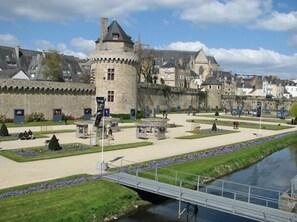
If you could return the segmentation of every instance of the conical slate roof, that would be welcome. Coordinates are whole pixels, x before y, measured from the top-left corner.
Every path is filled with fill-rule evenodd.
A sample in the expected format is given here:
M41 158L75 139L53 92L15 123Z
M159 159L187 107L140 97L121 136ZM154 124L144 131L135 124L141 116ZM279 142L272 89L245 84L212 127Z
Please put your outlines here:
M132 41L130 36L128 36L118 23L118 22L114 20L110 25L108 28L108 32L104 39L103 38L103 42L107 42L111 41L116 42L124 42L132 44L135 44Z

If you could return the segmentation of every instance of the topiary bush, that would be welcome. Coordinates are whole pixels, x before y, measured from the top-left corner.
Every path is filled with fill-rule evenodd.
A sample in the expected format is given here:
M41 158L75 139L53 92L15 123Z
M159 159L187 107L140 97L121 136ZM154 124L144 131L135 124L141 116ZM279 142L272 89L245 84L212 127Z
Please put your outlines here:
M219 112L217 110L215 113L215 116L219 116Z
M53 135L48 145L48 149L53 151L57 151L62 149L62 148L59 143L58 140L55 135Z
M9 133L7 127L5 123L3 123L0 129L0 136L9 136Z
M217 127L215 122L212 127L212 131L217 131Z

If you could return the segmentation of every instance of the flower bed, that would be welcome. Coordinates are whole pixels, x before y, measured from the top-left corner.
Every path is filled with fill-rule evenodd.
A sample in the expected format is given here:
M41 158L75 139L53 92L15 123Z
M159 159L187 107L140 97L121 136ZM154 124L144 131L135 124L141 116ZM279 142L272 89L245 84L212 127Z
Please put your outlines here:
M24 157L40 156L43 155L53 153L58 153L71 152L75 151L92 149L92 147L86 145L80 144L68 144L64 145L60 145L62 146L62 150L55 151L49 150L47 146L33 149L19 149L14 151L15 153Z
M97 180L101 178L100 175L94 175L96 176L85 177L81 177L73 179L67 180L60 180L55 182L49 183L45 182L38 185L29 187L27 188L16 190L5 192L0 194L0 199L8 198L13 196L17 196L34 192L50 190L61 187L69 186L71 185L78 184L90 181Z

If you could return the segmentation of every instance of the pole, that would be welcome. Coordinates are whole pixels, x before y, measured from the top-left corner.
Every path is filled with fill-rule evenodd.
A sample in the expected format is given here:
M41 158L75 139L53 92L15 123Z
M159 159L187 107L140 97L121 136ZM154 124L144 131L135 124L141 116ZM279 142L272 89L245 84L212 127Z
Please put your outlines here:
M104 163L104 153L103 155L104 149L104 138L105 134L104 129L105 131L104 127L105 129L104 120L104 116L103 114L102 129L102 137L101 152L101 163Z

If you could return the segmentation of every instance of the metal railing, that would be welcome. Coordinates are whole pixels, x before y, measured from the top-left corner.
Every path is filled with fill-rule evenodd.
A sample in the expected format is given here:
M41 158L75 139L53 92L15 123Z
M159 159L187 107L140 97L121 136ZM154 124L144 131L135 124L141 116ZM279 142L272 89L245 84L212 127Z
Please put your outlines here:
M277 209L279 208L280 196L286 191L282 191L264 188L224 180L216 179L209 177L192 174L168 169L166 168L158 167L151 169L147 169L144 164L140 164L139 166L135 166L136 162L129 161L122 159L121 161L121 165L118 169L118 172L128 173L132 175L136 176L136 178L144 178L159 182L168 184L180 187L198 191L223 197L235 200L254 204Z

